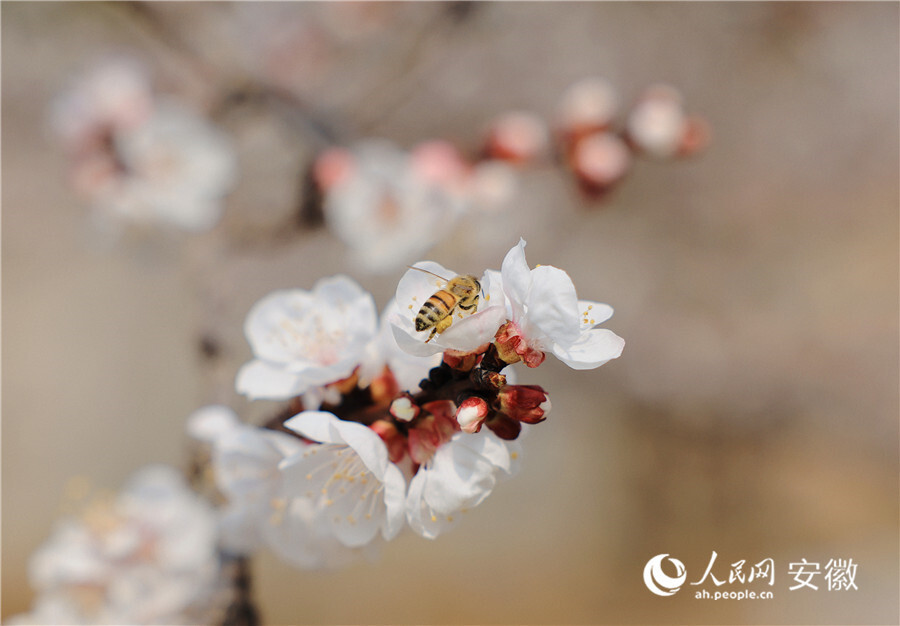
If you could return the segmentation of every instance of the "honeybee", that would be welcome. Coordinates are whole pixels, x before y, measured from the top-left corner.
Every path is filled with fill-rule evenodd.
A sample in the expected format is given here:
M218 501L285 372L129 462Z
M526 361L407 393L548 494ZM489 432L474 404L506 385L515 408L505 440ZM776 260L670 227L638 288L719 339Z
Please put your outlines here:
M445 282L445 286L429 297L419 310L415 318L415 325L416 331L423 331L430 328L431 332L425 343L431 341L436 334L444 332L452 324L454 312L458 309L472 313L477 306L482 285L473 275L459 275L449 280L425 269L409 266L412 269L429 274Z

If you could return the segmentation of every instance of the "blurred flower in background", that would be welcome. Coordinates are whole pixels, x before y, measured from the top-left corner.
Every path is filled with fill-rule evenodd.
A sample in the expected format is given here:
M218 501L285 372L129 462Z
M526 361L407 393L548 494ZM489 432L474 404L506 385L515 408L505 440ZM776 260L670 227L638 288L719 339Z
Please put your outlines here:
M31 613L12 617L8 623L29 624L157 624L192 623L210 602L219 573L216 527L212 509L193 492L176 469L165 466L148 466L138 471L117 497L92 501L79 516L60 520L50 538L31 558L28 576L37 594Z
M152 92L147 69L137 61L126 57L114 57L99 63L84 75L75 79L73 86L53 104L52 121L70 157L72 183L77 191L93 205L96 219L107 229L117 229L127 224L172 226L190 232L208 231L220 220L223 200L237 173L234 152L229 138L186 104L157 96Z

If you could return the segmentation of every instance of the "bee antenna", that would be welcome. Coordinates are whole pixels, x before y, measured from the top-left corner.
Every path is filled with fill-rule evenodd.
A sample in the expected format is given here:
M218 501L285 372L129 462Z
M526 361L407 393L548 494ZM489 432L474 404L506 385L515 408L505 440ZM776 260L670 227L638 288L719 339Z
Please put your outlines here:
M409 269L415 270L429 274L444 281L448 281L449 280L437 274L426 269L407 265Z

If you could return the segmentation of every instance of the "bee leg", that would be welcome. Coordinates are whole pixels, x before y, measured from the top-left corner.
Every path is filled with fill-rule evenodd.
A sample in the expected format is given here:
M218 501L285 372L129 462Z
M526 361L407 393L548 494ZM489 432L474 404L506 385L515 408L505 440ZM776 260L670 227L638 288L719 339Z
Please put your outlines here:
M431 332L429 336L425 341L425 343L427 343L431 341L434 337L437 332L437 327L433 327Z

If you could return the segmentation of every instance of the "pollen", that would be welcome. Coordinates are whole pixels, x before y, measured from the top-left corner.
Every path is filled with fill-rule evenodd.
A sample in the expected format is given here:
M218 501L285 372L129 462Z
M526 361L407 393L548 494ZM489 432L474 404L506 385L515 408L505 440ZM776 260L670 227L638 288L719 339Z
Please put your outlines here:
M453 517L450 515L449 514L446 518L447 522L453 523Z
M588 308L588 310L591 310L593 307L593 305L589 305Z
M514 451L512 453L511 451L510 457L514 460L518 459L518 452Z
M433 516L432 514L431 519L432 522L436 522L437 520L437 518L434 514Z
M309 473L306 475L306 479L309 480L313 479L311 478L313 477L311 473Z
M325 505L328 506L332 506L334 503L335 502L331 499L329 499L325 501Z
M488 301L490 300L490 294L486 294L485 296L485 300Z
M411 303L409 306L408 304L408 309L412 310L413 309L413 305Z
M367 520L371 520L372 519L372 515L371 513L367 513L366 512L365 517Z
M595 324L595 320L594 319L590 319L590 323L593 324Z
M356 520L352 515L348 515L347 517L347 521L352 525L354 525L356 524Z

